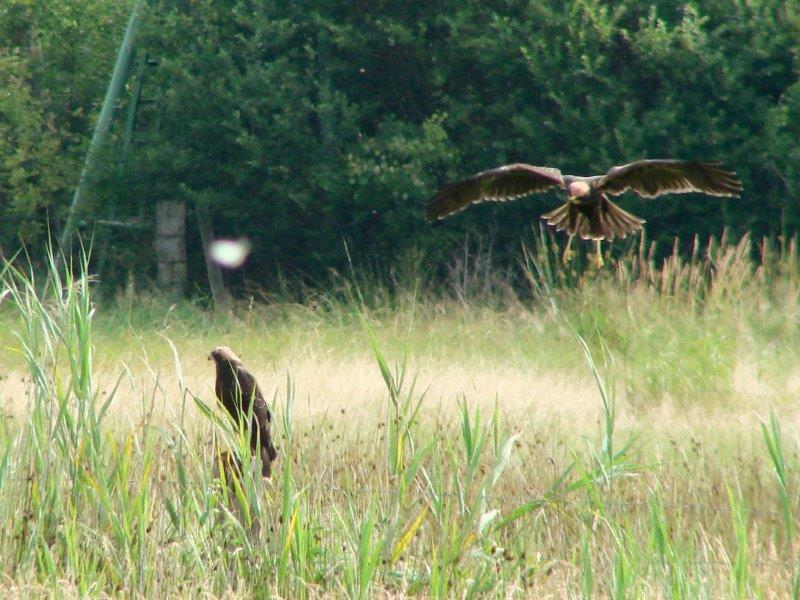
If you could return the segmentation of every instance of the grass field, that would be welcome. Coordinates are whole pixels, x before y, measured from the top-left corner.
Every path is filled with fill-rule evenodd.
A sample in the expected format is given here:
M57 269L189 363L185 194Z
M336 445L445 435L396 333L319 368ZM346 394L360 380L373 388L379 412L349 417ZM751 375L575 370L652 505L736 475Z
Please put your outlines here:
M482 285L488 271L473 271L454 293L409 285L390 293L348 283L302 302L243 303L222 316L188 303L175 305L133 291L95 304L85 275L60 281L52 268L42 281L7 266L3 272L0 311L0 530L1 596L68 596L441 597L787 598L800 592L797 536L800 393L800 276L794 247L744 241L698 246L689 258L655 262L642 246L599 272L563 271L550 248L540 242L520 267L533 292L520 295L499 284ZM272 481L248 473L226 485L211 478L216 448L247 447L214 408L213 367L205 358L220 343L232 347L256 375L274 406L273 432L280 457Z

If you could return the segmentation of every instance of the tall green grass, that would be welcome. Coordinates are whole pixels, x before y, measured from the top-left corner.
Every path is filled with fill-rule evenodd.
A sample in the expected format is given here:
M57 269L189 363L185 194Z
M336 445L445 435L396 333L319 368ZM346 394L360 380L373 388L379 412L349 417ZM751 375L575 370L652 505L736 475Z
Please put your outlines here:
M792 245L778 251L764 241L753 259L750 240L696 246L685 260L677 253L659 265L644 244L599 273L564 272L545 237L528 254L526 272L534 293L504 297L490 309L464 292L453 301L422 290L393 296L391 309L346 289L307 305L247 305L232 316L215 316L188 305L172 308L142 301L97 309L85 257L64 272L51 260L44 277L6 262L2 268L2 315L6 363L27 375L20 410L0 428L0 556L8 592L74 596L142 596L237 595L295 598L415 595L422 597L668 597L673 598L789 596L800 590L796 540L798 445L791 422L782 416L792 405L780 402L764 422L751 414L739 427L698 427L705 437L697 439L680 417L646 416L665 403L680 412L693 405L720 417L729 405L748 410L731 381L738 356L756 357L767 379L796 364L798 273ZM252 349L269 352L321 349L343 359L357 352L370 356L385 388L379 402L365 418L330 415L318 420L298 419L293 374L272 401L279 457L272 480L263 480L248 461L247 433L234 430L216 406L186 378L185 356L227 334ZM459 390L457 410L445 413L420 383L420 369L433 360L479 364L478 359L583 377L595 383L597 427L506 411L499 401L488 405ZM108 415L133 399L118 392L132 375L122 358L130 343L137 343L153 385L141 389L135 419L113 423ZM226 450L244 458L244 468L226 470L219 455ZM154 407L165 401L177 407L174 421L157 420ZM98 383L98 364L119 374L111 389ZM166 388L159 379L169 370L177 385ZM632 426L619 423L630 414L642 416Z

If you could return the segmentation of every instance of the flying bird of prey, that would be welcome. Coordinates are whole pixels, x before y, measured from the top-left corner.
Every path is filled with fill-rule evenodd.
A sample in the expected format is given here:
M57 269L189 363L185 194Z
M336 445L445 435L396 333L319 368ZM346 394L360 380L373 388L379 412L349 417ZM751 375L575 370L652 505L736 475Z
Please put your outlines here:
M209 360L214 360L216 368L215 394L237 424L245 424L250 430L250 446L253 453L261 458L262 466L262 476L269 477L271 473L271 464L277 458L277 453L272 443L270 432L271 413L256 380L230 348L222 345L214 349L209 356ZM247 416L251 415L250 423L245 423Z
M441 188L426 207L425 214L429 221L442 219L465 208L471 204L486 201L506 201L555 188L565 189L567 193L567 202L541 217L557 231L566 231L570 237L562 259L566 262L572 258L571 244L575 235L596 241L596 265L603 266L599 241L625 237L643 228L644 220L625 211L610 201L609 195L619 195L629 189L641 196L650 198L669 193L698 192L716 196L737 196L742 190L742 185L734 172L725 170L719 161L641 160L624 165L612 167L605 175L585 176L562 175L559 169L517 163L488 170Z

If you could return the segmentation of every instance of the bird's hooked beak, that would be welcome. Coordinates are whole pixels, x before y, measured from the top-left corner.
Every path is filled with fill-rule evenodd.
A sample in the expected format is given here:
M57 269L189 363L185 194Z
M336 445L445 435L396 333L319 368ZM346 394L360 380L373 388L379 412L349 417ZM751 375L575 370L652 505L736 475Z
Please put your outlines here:
M207 360L212 361L210 360L214 360L214 358L213 353L212 353L208 355Z

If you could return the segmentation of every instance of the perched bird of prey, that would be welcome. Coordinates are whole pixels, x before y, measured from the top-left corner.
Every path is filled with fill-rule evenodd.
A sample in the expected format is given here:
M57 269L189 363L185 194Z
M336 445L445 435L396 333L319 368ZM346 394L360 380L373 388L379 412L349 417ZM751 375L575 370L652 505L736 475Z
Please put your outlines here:
M260 456L262 463L262 476L269 477L271 473L271 464L277 458L277 453L272 443L270 432L271 413L256 380L230 348L221 345L213 350L209 356L209 360L214 360L216 368L215 394L237 424L245 424L250 430L250 446L255 455ZM250 423L244 423L249 414L253 414Z
M641 229L645 221L620 208L609 199L608 195L619 195L629 189L643 197L654 197L668 193L699 192L716 196L738 196L743 187L734 172L725 170L719 161L641 160L624 165L612 167L606 174L585 177L562 174L558 169L517 163L488 170L441 188L426 207L425 214L430 221L444 218L465 208L471 204L486 201L505 201L555 188L561 188L567 191L567 203L541 216L558 231L566 231L570 237L562 259L566 262L572 258L571 243L575 234L586 240L596 240L597 247L596 260L598 267L602 265L600 241L622 238Z

